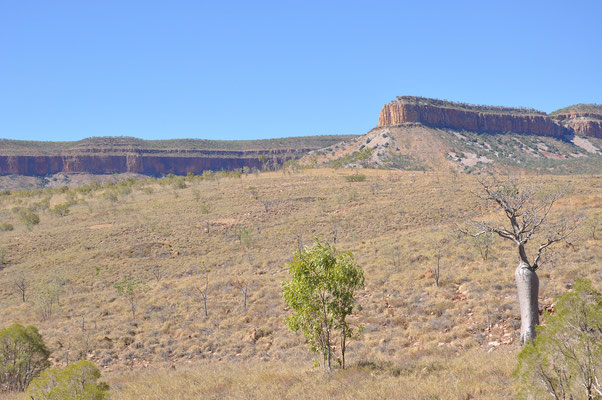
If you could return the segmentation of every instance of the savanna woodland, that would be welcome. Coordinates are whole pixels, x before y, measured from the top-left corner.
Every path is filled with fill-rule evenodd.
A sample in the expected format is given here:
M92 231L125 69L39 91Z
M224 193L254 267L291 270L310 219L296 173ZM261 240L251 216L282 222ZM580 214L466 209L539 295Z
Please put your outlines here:
M2 192L0 199L2 222L0 257L0 388L5 399L316 398L492 399L513 398L597 399L601 397L602 326L600 286L602 279L602 178L598 175L517 175L510 177L475 176L435 171L413 171L285 168L276 172L226 173L119 180L102 184Z

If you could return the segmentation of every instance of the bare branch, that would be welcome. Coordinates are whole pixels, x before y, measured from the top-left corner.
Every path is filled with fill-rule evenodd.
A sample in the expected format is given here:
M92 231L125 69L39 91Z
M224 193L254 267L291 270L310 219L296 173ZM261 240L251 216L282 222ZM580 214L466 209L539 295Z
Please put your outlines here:
M538 269L538 264L544 250L553 244L562 241L572 246L572 245L568 240L577 227L583 216L577 216L574 220L570 221L564 221L554 229L545 242L540 245L537 252L532 265L534 269Z
M501 237L507 239L517 242L516 238L514 234L502 228L495 227L485 222L480 221L478 222L474 222L468 223L474 226L476 231L472 234L468 229L457 227L457 231L464 235L469 236L476 238L489 233L496 233Z

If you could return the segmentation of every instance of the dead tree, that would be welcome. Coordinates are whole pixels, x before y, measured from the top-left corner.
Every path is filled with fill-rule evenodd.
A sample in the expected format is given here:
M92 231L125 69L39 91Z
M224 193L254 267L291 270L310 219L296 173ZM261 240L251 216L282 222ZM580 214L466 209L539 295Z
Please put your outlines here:
M491 252L491 248L493 245L494 241L492 233L487 233L475 238L476 242L475 244L483 260L483 261L487 261Z
M442 254L441 247L438 247L435 254L436 261L436 265L434 269L434 276L436 287L439 287L440 273L440 263L442 256Z
M391 262L396 272L397 271L401 271L402 263L402 253L400 245L396 245L392 248L390 256Z
M163 268L160 266L157 265L151 268L151 273L157 282L159 282L163 276Z
M302 233L300 232L298 233L297 234L297 243L298 251L299 253L303 253L303 244Z
M205 270L203 270L204 280L204 285L199 286L194 288L201 299L202 303L203 301L204 313L205 317L208 317L208 313L207 302L208 293L209 271Z
M337 217L332 219L332 230L333 242L333 246L336 246L337 244L339 234L339 230L341 219Z
M233 280L231 281L231 285L241 291L241 292L243 296L243 309L246 310L247 308L247 304L248 284L248 280L244 279L236 279L238 280Z
M26 302L26 291L28 286L26 277L24 275L20 275L14 280L14 284L17 288L19 291L21 296L22 302Z
M475 195L482 200L497 205L503 212L506 223L497 224L486 222L472 222L472 229L461 229L462 232L473 237L494 233L502 238L512 241L516 246L519 263L515 273L515 278L519 300L521 319L521 328L520 341L522 345L535 339L536 334L535 327L539 322L538 296L539 292L539 279L536 272L538 268L543 251L553 244L562 241L570 244L567 240L569 236L575 229L579 218L570 221L563 221L552 226L548 222L546 232L542 231L551 210L555 202L566 193L566 188L558 190L545 194L535 187L521 187L516 180L509 179L503 182L479 180L483 193ZM539 246L534 257L530 259L527 254L526 245L536 234L547 237Z

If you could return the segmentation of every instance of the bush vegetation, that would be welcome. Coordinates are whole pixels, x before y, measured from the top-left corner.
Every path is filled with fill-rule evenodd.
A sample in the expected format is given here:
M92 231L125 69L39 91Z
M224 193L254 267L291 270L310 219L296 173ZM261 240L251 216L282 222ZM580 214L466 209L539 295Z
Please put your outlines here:
M98 381L101 375L99 370L91 361L81 360L62 368L60 367L46 369L39 377L33 379L27 389L26 394L30 400L100 400L108 398L108 385Z
M345 180L348 182L362 182L366 180L366 175L362 174L354 174L352 175L347 175L345 176Z
M34 326L25 326L18 324L13 324L10 327L0 330L0 391L21 391L25 389L31 381L50 365L48 358L50 353L45 344L42 337Z
M547 314L545 324L539 327L537 338L522 349L518 356L519 362L514 374L518 379L518 397L526 399L550 397L557 400L574 399L593 399L602 397L602 294L594 289L590 281L578 280L572 290L558 298L553 314Z

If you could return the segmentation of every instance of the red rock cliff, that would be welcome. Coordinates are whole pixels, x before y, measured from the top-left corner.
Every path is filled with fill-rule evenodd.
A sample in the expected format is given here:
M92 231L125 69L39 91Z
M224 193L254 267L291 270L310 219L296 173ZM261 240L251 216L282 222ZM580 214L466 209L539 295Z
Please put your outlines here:
M385 126L398 125L409 122L416 122L435 127L442 127L480 132L506 132L532 134L559 137L567 133L566 127L560 124L542 112L530 112L530 110L520 110L523 112L514 112L518 109L507 109L495 107L476 107L473 111L467 106L454 106L459 103L450 103L448 107L445 102L435 101L442 104L429 104L430 98L423 102L406 102L402 98L384 106L379 117L379 126Z
M571 112L564 114L558 114L554 115L554 119L559 123L579 135L602 138L602 114L581 112Z
M191 172L197 174L207 170L215 171L240 169L244 167L261 168L265 162L269 165L280 164L299 157L307 152L355 137L346 135L268 139L252 141L216 141L196 139L178 139L162 141L146 141L141 139L125 137L105 137L89 138L74 142L30 142L0 138L0 175L20 175L41 176L54 174L59 172L105 174L132 172L157 176L171 173L181 175Z
M77 173L110 174L114 173L133 172L157 176L170 173L181 175L191 172L199 174L206 170L213 170L213 171L238 169L246 166L250 168L261 168L262 164L257 157L246 157L238 155L226 156L207 155L199 156L163 156L155 154L119 154L115 155L95 154L72 154L68 155L0 155L0 175L20 175L41 176L53 174L60 172ZM296 152L285 152L278 154L266 154L267 159L279 164L299 156Z

